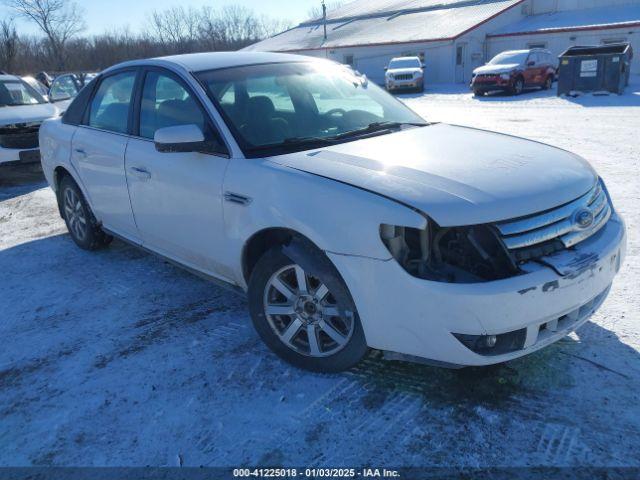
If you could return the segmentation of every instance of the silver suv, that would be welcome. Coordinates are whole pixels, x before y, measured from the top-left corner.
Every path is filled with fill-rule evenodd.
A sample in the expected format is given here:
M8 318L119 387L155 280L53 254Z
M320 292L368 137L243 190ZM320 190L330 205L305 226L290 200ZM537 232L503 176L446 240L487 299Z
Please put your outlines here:
M420 58L416 56L410 57L401 57L393 58L385 69L385 86L388 91L404 90L409 89L413 90L424 91L424 71L425 67Z

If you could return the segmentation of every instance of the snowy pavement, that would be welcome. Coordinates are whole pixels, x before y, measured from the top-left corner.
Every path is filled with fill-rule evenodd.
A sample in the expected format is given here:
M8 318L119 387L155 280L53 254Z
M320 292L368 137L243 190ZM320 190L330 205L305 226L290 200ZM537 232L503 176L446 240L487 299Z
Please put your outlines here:
M517 98L502 96L475 99L459 87L445 87L401 98L429 120L461 124L515 134L566 148L588 158L605 179L617 206L628 222L629 244L627 261L604 307L578 332L542 351L504 366L456 371L380 360L375 353L353 371L337 375L310 374L287 366L265 348L251 328L245 300L118 241L105 251L90 254L75 248L58 216L53 195L38 176L0 172L0 466L49 465L82 466L229 466L279 464L291 466L491 466L554 465L640 466L640 237L640 81L624 96L560 99L547 92L532 92Z

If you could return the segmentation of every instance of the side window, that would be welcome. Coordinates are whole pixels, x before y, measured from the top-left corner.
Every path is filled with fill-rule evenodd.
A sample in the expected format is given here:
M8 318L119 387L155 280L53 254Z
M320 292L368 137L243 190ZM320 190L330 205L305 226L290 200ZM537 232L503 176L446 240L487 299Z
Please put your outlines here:
M56 79L53 83L50 90L50 95L53 100L59 100L71 98L76 96L78 92L74 81L70 75L66 75Z
M157 130L161 128L194 124L200 128L206 140L210 147L207 151L223 154L228 153L226 148L218 133L213 130L204 113L193 95L182 83L168 75L155 71L151 71L146 74L143 88L140 113L139 135L144 138L153 139Z
M91 102L89 116L89 125L93 127L119 133L127 133L128 127L129 110L132 98L136 75L136 71L131 71L118 74L105 78L100 84L96 93Z
M205 118L197 102L192 96L179 82L164 74L151 71L146 76L143 91L140 118L140 136L144 138L153 139L156 131L161 128L192 124L196 124L204 133L206 124Z

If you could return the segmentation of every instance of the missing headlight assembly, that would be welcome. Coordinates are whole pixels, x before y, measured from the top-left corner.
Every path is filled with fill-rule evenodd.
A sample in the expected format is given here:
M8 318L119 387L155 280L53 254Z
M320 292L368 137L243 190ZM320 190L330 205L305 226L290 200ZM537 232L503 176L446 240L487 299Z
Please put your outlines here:
M519 274L519 269L492 228L484 225L460 227L440 227L431 220L424 230L406 227L389 225L381 225L380 233L382 240L396 261L410 274L421 279L453 283L477 283L509 278Z

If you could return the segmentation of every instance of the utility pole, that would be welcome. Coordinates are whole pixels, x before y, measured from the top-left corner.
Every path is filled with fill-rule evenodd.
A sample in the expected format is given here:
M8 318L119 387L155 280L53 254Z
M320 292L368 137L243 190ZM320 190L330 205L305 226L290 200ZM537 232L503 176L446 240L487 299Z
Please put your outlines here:
M327 38L327 9L325 1L326 0L322 0L323 21L324 35L324 39L326 42Z

